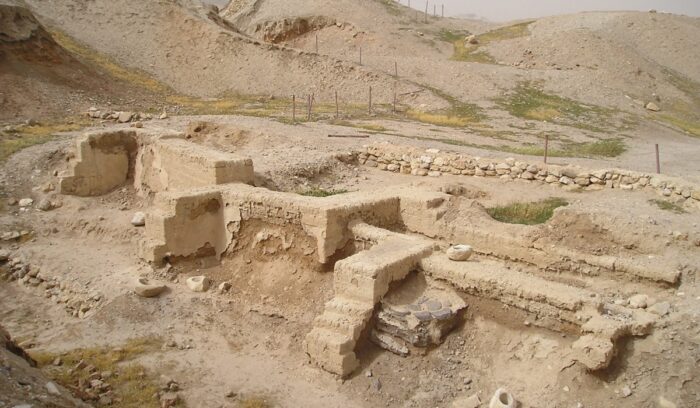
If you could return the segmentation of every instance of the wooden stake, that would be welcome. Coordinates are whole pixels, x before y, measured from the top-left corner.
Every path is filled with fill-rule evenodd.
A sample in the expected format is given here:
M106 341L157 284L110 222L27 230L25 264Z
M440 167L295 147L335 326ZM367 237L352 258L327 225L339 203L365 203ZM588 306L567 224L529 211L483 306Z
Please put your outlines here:
M428 1L426 1L425 11L424 18L425 23L427 23L428 19Z
M397 100L396 89L396 83L394 87L393 100L393 112L395 115L396 111L396 104Z
M317 55L318 53L318 49L319 51L318 44L318 34L316 34L315 37L315 51Z
M398 70L397 63L395 60L395 77L398 78Z
M544 158L544 163L547 164L548 154L548 153L549 136L545 135L545 139Z
M369 115L373 114L372 113L372 88L370 85L369 90L369 94L368 111Z
M369 135L354 135L336 134L329 134L328 137L331 138L369 138Z
M442 4L442 18L444 18L444 4Z
M436 11L436 4L434 4L434 17L436 17L437 16Z
M310 94L308 95L307 112L307 120L310 121L311 121L312 111L312 95Z
M339 112L338 97L338 93L339 92L335 91L335 96L336 114L336 119L340 118L339 117Z
M296 99L294 94L292 99L293 105L292 118L292 122L294 125L296 118Z
M657 174L661 174L660 162L659 145L660 144L655 144L656 165Z

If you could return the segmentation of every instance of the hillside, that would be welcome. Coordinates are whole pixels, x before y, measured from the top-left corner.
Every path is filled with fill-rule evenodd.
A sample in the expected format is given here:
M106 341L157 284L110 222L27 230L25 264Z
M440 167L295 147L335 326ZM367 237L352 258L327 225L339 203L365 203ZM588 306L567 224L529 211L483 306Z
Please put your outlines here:
M700 56L691 43L700 33L698 18L651 13L589 13L495 26L480 21L429 17L392 1L278 1L274 0L234 1L220 11L192 0L174 2L96 1L86 8L80 1L64 0L51 2L29 1L33 8L48 25L123 66L146 73L180 94L209 98L235 94L283 97L314 94L317 101L332 101L335 90L345 102L366 102L368 86L372 86L376 103L392 103L394 70L399 71L398 102L425 112L454 107L454 99L481 108L494 126L501 126L499 117L518 122L529 116L515 114L500 101L505 94L517 97L524 85L580 103L634 115L636 119L596 120L610 132L633 120L653 120L692 134L699 133L697 89ZM663 113L653 115L643 108L649 101L660 105ZM557 123L557 115L528 115ZM464 44L465 36L477 33L476 44Z
M0 120L35 119L46 117L62 117L81 113L86 104L115 103L115 108L129 100L133 106L137 99L141 103L152 99L148 92L125 82L116 80L99 68L84 63L72 53L59 45L47 30L21 2L13 0L1 0L0 5L0 90Z
M412 408L557 407L676 408L696 406L700 395L700 160L700 19L650 11L591 12L536 18L537 8L523 2L534 18L498 24L471 18L442 17L431 0L428 14L393 0L0 0L0 408L112 407L117 408Z
M526 154L540 155L545 134L564 155L617 158L620 164L631 165L651 151L654 143L663 142L664 151L683 160L691 160L691 149L700 133L700 109L697 48L690 44L700 36L700 19L666 14L633 12L585 13L494 25L480 21L429 16L391 1L377 0L323 2L319 1L237 0L222 9L193 0L171 2L95 1L88 6L78 0L29 1L32 10L61 45L78 54L85 69L108 73L93 89L115 84L117 90L138 90L142 95L126 99L154 113L163 107L182 113L239 113L290 120L293 94L297 98L297 115L304 113L308 96L312 95L318 121L335 118L335 92L344 119L365 119L370 86L375 109L370 116L462 130L432 137L454 144ZM83 99L78 112L98 103ZM55 93L69 95L61 101L71 101L71 89ZM99 92L110 102L116 92ZM659 113L645 109L649 103L657 105ZM88 75L78 88L96 76ZM394 94L398 112L393 114Z
M229 93L282 96L305 95L311 93L329 95L337 89L345 99L365 99L369 85L373 86L377 99L390 100L391 88L385 85L391 82L388 75L329 57L262 43L238 33L236 29L224 23L212 8L193 1L163 2L145 2L130 0L116 2L104 0L93 1L88 8L81 1L29 1L33 8L53 27L64 32L86 46L108 56L118 63L130 68L144 71L177 92L198 97L214 97ZM425 95L418 103L431 103L435 99ZM402 84L408 90L415 90L413 84Z

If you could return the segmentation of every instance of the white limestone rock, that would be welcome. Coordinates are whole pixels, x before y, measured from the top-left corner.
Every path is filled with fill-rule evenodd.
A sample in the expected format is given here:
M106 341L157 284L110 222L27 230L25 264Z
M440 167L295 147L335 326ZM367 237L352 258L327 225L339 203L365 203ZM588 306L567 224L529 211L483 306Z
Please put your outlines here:
M195 276L187 279L186 282L188 288L194 292L206 292L211 285L211 280L204 276Z
M516 408L516 401L512 394L511 394L504 389L500 387L495 393L490 402L489 408Z
M116 120L120 123L127 123L131 121L134 116L134 112L120 112Z
M145 213L141 212L136 212L133 217L131 221L132 225L137 227L144 226L145 224Z
M642 309L647 307L648 301L648 295L639 294L631 297L630 297L629 301L629 305L631 308L638 309Z
M447 255L449 259L455 261L459 261L459 262L468 260L472 256L473 252L473 248L468 245L455 245L450 247L447 251Z

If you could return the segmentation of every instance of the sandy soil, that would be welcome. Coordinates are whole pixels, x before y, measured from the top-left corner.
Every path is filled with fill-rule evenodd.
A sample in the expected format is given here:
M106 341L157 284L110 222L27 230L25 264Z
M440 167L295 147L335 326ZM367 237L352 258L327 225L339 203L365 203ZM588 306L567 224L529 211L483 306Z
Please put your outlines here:
M541 145L546 131L554 148L615 138L622 139L627 150L617 157L556 157L549 161L594 169L614 167L653 173L655 143L661 144L661 171L700 184L699 139L662 116L668 114L697 126L700 61L695 44L700 40L700 19L659 13L587 13L538 19L518 36L481 44L493 62L452 61L454 47L440 34L483 34L500 27L479 21L430 18L427 24L412 10L379 1L235 0L220 12L195 0L171 2L49 0L26 0L36 19L25 13L10 36L0 26L0 118L3 124L74 116L93 106L103 110L170 111L169 118L139 123L146 129L171 129L185 132L191 142L253 158L257 186L294 193L318 188L370 193L396 187L433 191L460 184L464 190L455 222L506 237L521 236L523 248L546 247L617 256L647 256L681 272L681 283L670 286L609 276L560 275L508 258L495 260L486 247L477 256L505 263L511 269L593 290L611 302L623 302L639 292L671 307L649 336L624 340L610 368L596 373L564 363L577 334L535 327L530 314L495 301L463 295L468 307L464 321L439 345L403 359L368 342L358 346L361 369L343 381L311 365L301 343L332 294L332 265L318 265L300 250L260 252L249 243L265 225L250 224L241 233L241 246L216 265L201 261L180 262L169 268L155 268L138 259L137 246L145 231L130 224L134 212L148 210L153 197L138 197L131 187L122 187L102 197L84 198L58 195L56 174L68 168L77 132L57 134L48 143L23 149L0 165L0 233L22 232L19 240L0 240L0 250L40 271L45 280L56 278L62 295L47 294L46 283L36 287L0 279L0 324L31 353L63 353L100 346L119 349L129 340L155 337L165 345L136 358L155 379L162 375L177 380L185 407L237 407L256 395L279 407L451 407L455 399L479 394L484 407L497 387L507 387L525 407L690 407L700 405L700 286L700 211L691 208L682 214L659 208L651 192L610 190L580 193L522 181L450 176L422 178L380 171L348 161L348 153L378 142L532 162L538 158L504 152L507 148ZM314 92L318 104L332 104L336 89L341 95L341 123L332 114L316 112L314 122L287 124L289 106L282 106L273 118L229 115L176 116L185 98L213 103L235 94L285 98ZM525 83L536 84L542 91L613 112L611 122L566 124L513 116L497 102ZM544 225L528 226L495 223L482 208L560 196L570 203ZM409 112L428 112L472 103L485 113L482 119L459 128L410 120ZM342 110L363 109L369 85L373 87L375 104L391 104L395 83L400 97L400 115L376 114L346 119ZM140 276L167 281L167 293L149 300L134 295L131 283ZM185 287L186 277L203 274L214 280L213 290L195 294ZM117 129L132 126L99 119L89 121L92 129ZM59 205L49 212L35 209L45 197ZM32 197L35 206L21 211L14 201ZM643 107L650 100L660 105L662 111L654 114ZM53 38L70 38L78 48L64 47ZM214 288L227 280L233 286L224 294ZM363 135L367 138L328 138L330 134ZM17 1L0 0L2 13ZM416 274L406 284L419 285L422 277ZM0 143L12 133L1 129Z
M470 298L466 320L440 347L403 359L369 344L361 346L362 369L346 381L340 381L308 364L300 342L331 293L331 276L291 255L271 256L243 250L226 258L220 266L182 264L169 273L169 293L157 299L141 299L130 291L130 282L137 276L165 277L139 261L135 253L140 230L129 225L132 213L148 204L125 188L101 198L61 197L63 206L50 212L20 212L10 206L0 219L4 230L23 228L37 232L30 241L3 247L41 269L43 275L60 277L77 292L102 298L83 318L72 317L62 306L42 296L43 291L9 282L0 282L1 322L15 337L33 344L32 350L66 351L99 345L117 347L128 339L153 335L191 348L168 348L139 357L139 362L152 371L178 380L186 406L234 406L247 396L262 395L276 406L395 407L451 406L452 400L477 393L486 401L497 387L507 386L524 406L660 406L659 401L673 401L680 406L692 406L697 399L698 353L697 307L700 297L695 278L697 269L689 268L679 287L663 288L601 278L585 283L612 298L623 299L641 291L672 303L672 312L650 336L626 342L611 368L594 376L575 366L561 366L573 336L527 326L528 315L484 299ZM528 183L446 177L434 181L343 165L333 158L361 142L350 140L330 141L324 136L330 128L317 125L298 127L291 138L285 125L270 123L266 132L257 134L262 119L211 117L207 130L194 133L191 140L254 157L260 178L278 187L292 191L312 186L370 191L393 185L417 185L438 189L442 184L460 183L484 206L508 203L516 196L524 202L558 195L572 202L566 212L586 215L554 217L545 236L557 245L612 249L624 244L636 244L642 253L667 255L675 251L692 265L698 261L693 241L700 238L698 213L674 214L649 204L650 195L642 192L569 193L552 187L530 188ZM5 165L6 193L11 196L42 195L32 188L46 183L55 169L61 170L72 137L24 150ZM233 289L228 293L193 294L183 285L186 276L205 273L217 282L232 281ZM194 128L185 117L168 121L169 127ZM623 399L622 388L631 388L632 395ZM688 234L688 242L672 238ZM513 264L515 268L528 270L527 265ZM504 231L519 227L504 225ZM232 390L238 397L226 397ZM566 241L573 233L578 239ZM601 226L610 232L600 234Z

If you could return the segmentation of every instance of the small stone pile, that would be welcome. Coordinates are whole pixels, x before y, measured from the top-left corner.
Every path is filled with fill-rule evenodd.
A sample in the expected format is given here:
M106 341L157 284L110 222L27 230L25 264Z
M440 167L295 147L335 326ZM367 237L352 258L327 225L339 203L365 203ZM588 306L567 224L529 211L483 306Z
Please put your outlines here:
M17 241L24 241L32 236L32 232L28 230L22 230L20 231L11 231L3 232L0 236L0 240L8 242Z
M95 107L91 107L87 112L87 116L93 119L111 120L120 123L136 122L150 120L154 118L152 114L140 112L121 111L101 110ZM160 119L165 119L169 116L164 112L157 117Z
M161 375L161 383L160 390L157 395L159 400L161 404L161 408L167 408L176 406L180 399L177 391L181 390L179 383L172 379Z
M47 183L40 188L45 193L49 193L40 198L36 206L34 198L23 198L19 200L12 198L8 199L7 204L11 207L18 206L18 212L27 212L34 208L37 210L46 212L58 208L62 206L62 202L53 191L56 189L53 183Z
M55 276L51 277L45 276L38 267L30 265L19 257L10 257L8 253L4 252L0 252L0 277L10 281L17 281L18 283L26 286L44 290L44 296L59 304L65 305L65 311L74 317L83 318L88 315L90 311L96 309L101 303L103 296L97 292L89 294L81 293L77 287L73 287L68 281L62 280Z
M101 405L110 405L120 400L114 396L111 384L107 381L112 378L114 374L110 371L99 372L95 366L87 363L81 359L74 367L70 369L70 373L80 372L84 372L89 375L85 378L80 378L77 385L80 392L81 399L85 401L96 401ZM61 360L56 361L60 363Z
M484 177L498 177L505 180L523 180L557 185L572 189L594 190L611 189L634 190L648 189L678 202L700 207L700 187L682 179L655 174L648 174L619 169L606 169L591 171L574 167L565 167L540 163L532 164L510 158L500 161L441 151L437 149L420 150L415 148L398 146L387 144L376 144L365 147L358 155L358 159L361 164L387 171L418 176L439 177L443 175L479 176Z

